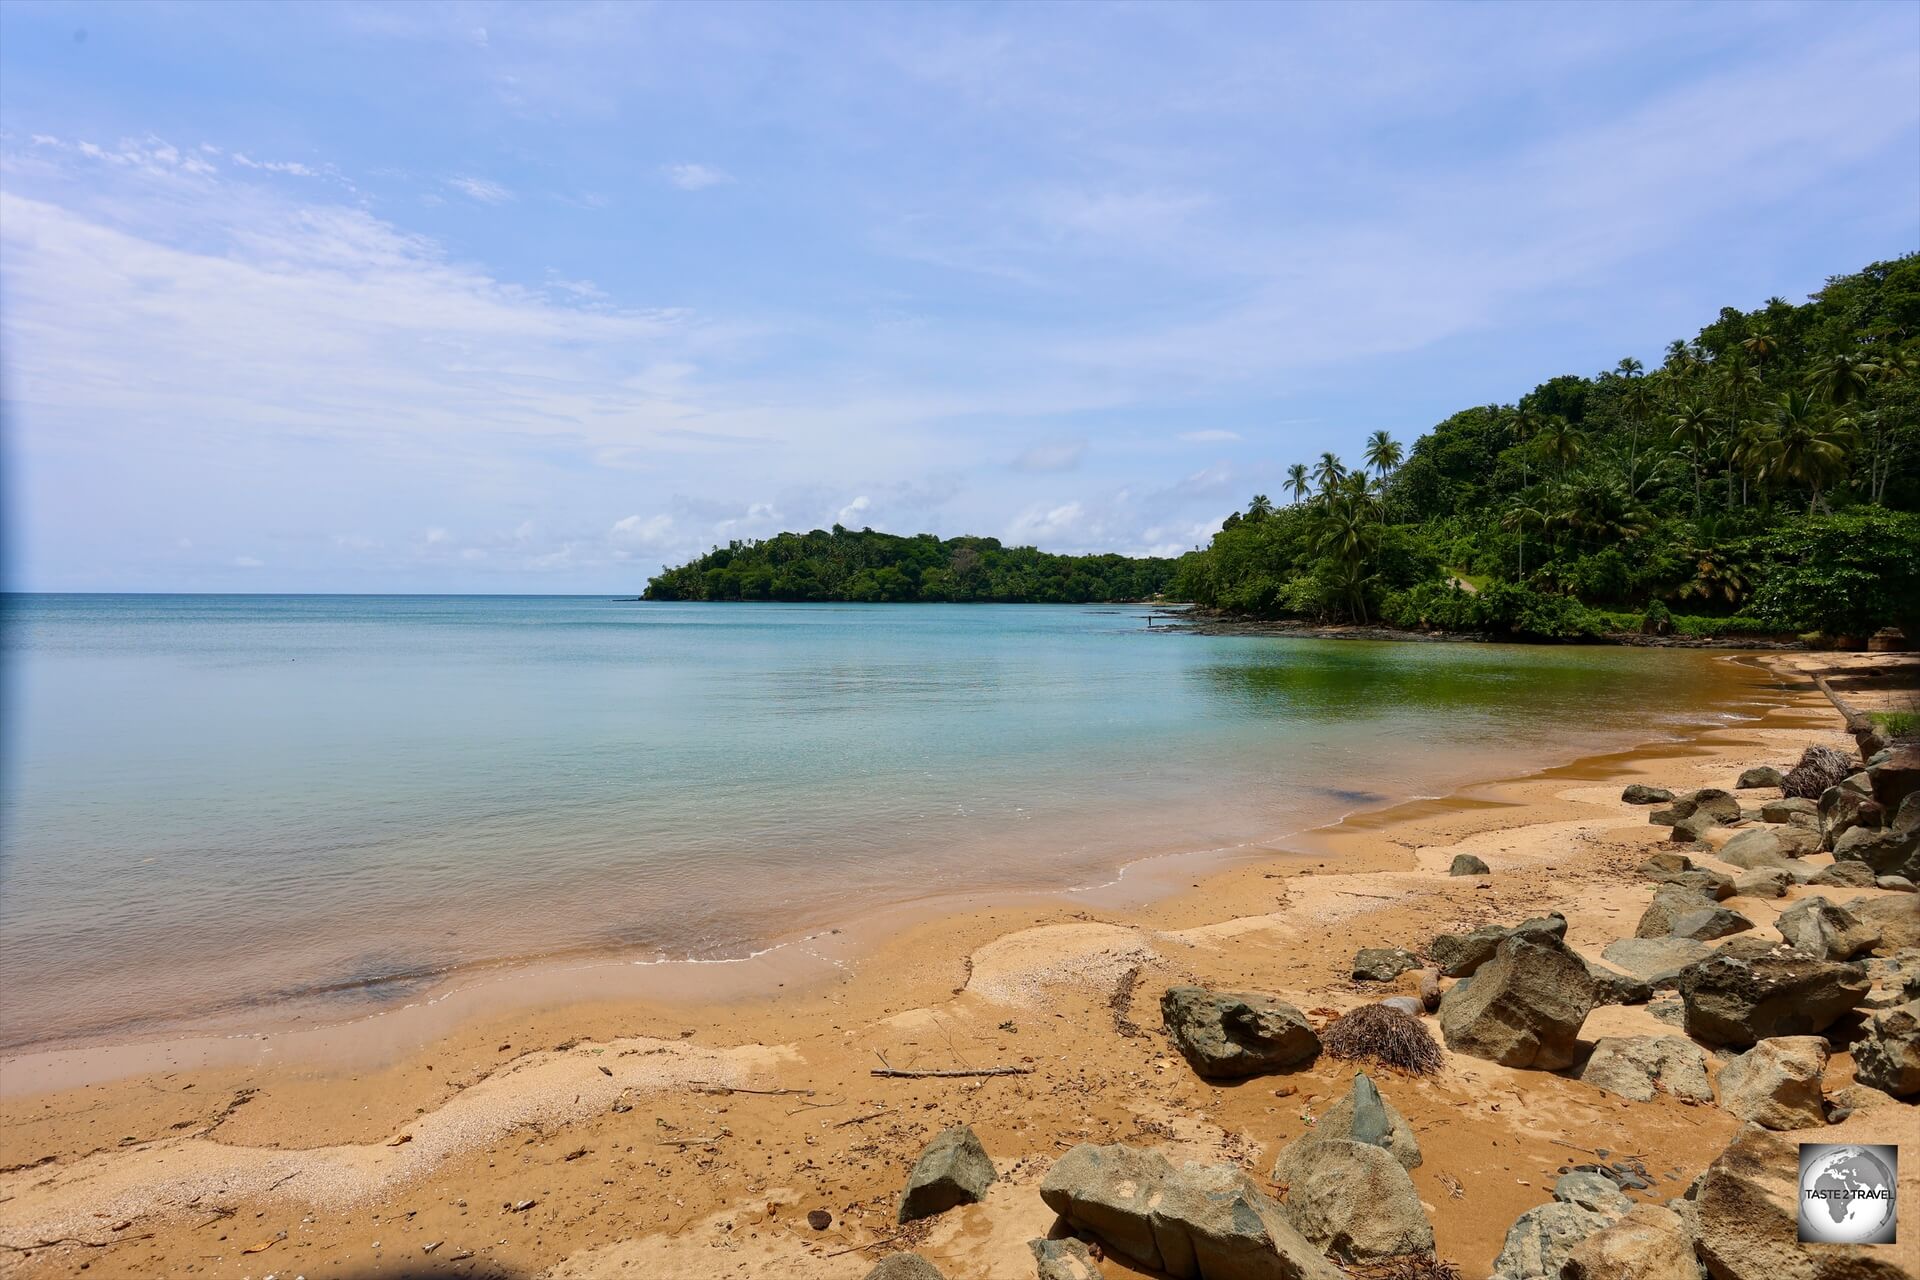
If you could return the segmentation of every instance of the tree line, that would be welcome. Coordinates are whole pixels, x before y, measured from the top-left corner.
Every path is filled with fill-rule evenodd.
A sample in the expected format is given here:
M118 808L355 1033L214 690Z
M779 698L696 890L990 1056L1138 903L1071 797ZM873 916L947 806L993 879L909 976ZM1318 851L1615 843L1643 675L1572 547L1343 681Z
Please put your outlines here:
M1163 593L1173 575L1175 560L1126 557L1112 554L1076 556L1045 553L1031 547L1006 547L992 537L937 538L932 535L899 536L867 529L854 531L837 524L830 530L782 533L763 540L736 540L687 564L664 570L649 580L643 599L665 601L781 600L786 601L1076 603L1143 600Z
M1564 636L1619 630L1863 634L1888 623L1920 621L1920 336L1920 253L1837 277L1798 307L1776 297L1751 313L1727 307L1692 340L1674 340L1657 370L1629 357L1596 376L1556 376L1511 403L1473 407L1447 418L1405 450L1384 431L1373 433L1357 468L1330 454L1288 468L1285 506L1258 494L1199 551L1182 558L1170 590L1201 605L1237 613Z

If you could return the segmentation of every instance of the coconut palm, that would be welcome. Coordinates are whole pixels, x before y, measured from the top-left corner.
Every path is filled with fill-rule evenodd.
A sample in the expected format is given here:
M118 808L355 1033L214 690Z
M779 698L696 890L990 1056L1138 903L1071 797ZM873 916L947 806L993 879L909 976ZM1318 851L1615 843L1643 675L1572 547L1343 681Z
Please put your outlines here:
M1631 364L1636 372L1622 374L1628 381L1621 395L1621 405L1626 414L1629 428L1629 449L1627 467L1628 487L1637 487L1640 433L1644 425L1652 415L1655 399L1653 391L1646 378L1637 372L1639 362L1628 359L1621 362L1623 372Z
M1696 519L1700 515L1702 504L1702 488L1705 455L1715 436L1717 424L1712 409L1703 401L1697 399L1682 404L1669 416L1670 440L1688 452L1694 476L1694 512Z
M1313 476L1323 496L1327 495L1348 474L1344 463L1332 452L1323 452L1313 469Z
M1296 503L1304 499L1310 490L1309 472L1305 464L1296 463L1289 466L1287 473L1286 486Z
M1765 450L1767 475L1807 485L1810 491L1809 514L1818 508L1824 486L1843 474L1853 441L1851 428L1831 420L1805 391L1791 389L1782 395L1773 412L1773 428Z
M1526 571L1525 566L1526 536L1529 529L1544 535L1548 525L1548 518L1536 496L1523 493L1517 496L1501 517L1502 528L1519 534L1518 568L1516 577L1524 579Z
M1762 328L1741 341L1739 345L1743 351L1757 362L1763 362L1778 350L1780 340L1771 332Z
M1731 351L1718 365L1719 381L1728 407L1727 424L1723 439L1729 451L1727 506L1731 509L1734 501L1735 455L1748 427L1745 410L1761 386L1760 374L1748 361L1742 350ZM1744 503L1744 480L1742 499Z
M1250 502L1247 514L1250 519L1263 519L1273 513L1274 507L1270 499L1264 494L1255 494Z
M1834 406L1843 406L1865 399L1871 385L1882 373L1882 365L1870 356L1859 352L1840 351L1831 354L1814 366L1806 376L1806 386L1820 402Z
M1377 430L1369 436L1364 456L1366 464L1373 469L1382 481L1399 466L1404 456L1404 449L1384 430Z
M1563 480L1569 467L1581 457L1585 446L1585 435L1563 416L1555 415L1548 419L1540 434L1547 454L1558 462Z

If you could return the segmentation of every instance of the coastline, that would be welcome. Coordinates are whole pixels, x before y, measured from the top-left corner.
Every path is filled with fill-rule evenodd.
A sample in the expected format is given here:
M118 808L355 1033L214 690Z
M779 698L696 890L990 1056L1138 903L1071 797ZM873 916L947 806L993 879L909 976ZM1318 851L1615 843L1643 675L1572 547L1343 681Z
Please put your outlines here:
M911 1240L955 1276L1027 1274L1024 1241L1052 1222L1033 1191L1047 1158L1080 1140L1153 1142L1203 1158L1246 1158L1257 1173L1343 1085L1340 1063L1223 1087L1196 1080L1160 1041L1155 999L1173 979L1276 991L1306 1010L1350 1007L1382 993L1345 972L1357 945L1418 945L1441 929L1565 910L1571 944L1595 959L1602 941L1628 933L1648 886L1625 872L1667 834L1614 799L1623 780L1719 786L1743 764L1789 760L1805 743L1847 741L1823 694L1783 679L1756 722L1703 725L1688 735L1358 814L1144 902L998 902L832 937L815 972L778 977L772 990L660 1000L583 997L559 976L553 1002L457 1017L422 1047L373 1034L374 1056L330 1063L277 1046L251 1063L199 1066L150 1060L139 1073L7 1096L1 1221L7 1273L76 1274L83 1263L140 1272L251 1275L293 1267L370 1275L419 1262L428 1243L498 1275L863 1275L893 1230L889 1205L920 1142L946 1123L974 1123L1004 1173L986 1203L931 1223ZM1514 1215L1542 1199L1568 1143L1644 1152L1673 1196L1732 1135L1732 1117L1665 1098L1631 1107L1568 1078L1456 1058L1437 1082L1383 1082L1429 1151L1415 1182L1434 1213L1442 1255L1481 1275ZM866 1074L878 1055L894 1067L1019 1062L1034 1072L1015 1081L877 1081ZM1583 1037L1658 1031L1644 1006L1595 1009ZM1495 870L1485 883L1445 875L1454 852L1475 851ZM824 1234L790 1221L819 1204L836 1218ZM1877 1109L1828 1133L1872 1123Z

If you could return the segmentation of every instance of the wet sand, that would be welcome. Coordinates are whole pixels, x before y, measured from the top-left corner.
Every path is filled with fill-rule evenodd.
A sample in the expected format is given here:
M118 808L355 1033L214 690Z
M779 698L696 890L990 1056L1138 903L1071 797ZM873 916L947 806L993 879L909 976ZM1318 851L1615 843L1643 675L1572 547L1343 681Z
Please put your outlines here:
M1323 1057L1305 1070L1219 1087L1197 1079L1160 1034L1157 995L1173 981L1273 991L1320 1019L1386 993L1348 977L1352 952L1366 945L1422 946L1437 931L1564 910L1572 946L1595 959L1607 941L1628 935L1652 888L1631 871L1668 833L1617 799L1625 781L1724 786L1747 764L1787 764L1811 741L1851 747L1827 699L1797 677L1777 688L1762 719L1353 818L1152 901L1015 902L886 924L871 935L817 938L817 962L726 990L642 1000L555 972L550 999L517 1007L455 1006L444 1026L363 1020L328 1044L271 1036L224 1063L185 1044L96 1049L3 1063L0 1272L27 1275L377 1276L382 1275L859 1277L888 1250L916 1246L954 1278L1031 1276L1025 1241L1052 1225L1035 1189L1052 1158L1079 1141L1147 1142L1188 1158L1238 1160L1263 1178L1279 1150L1345 1090L1352 1066ZM1516 1070L1452 1054L1437 1079L1381 1079L1427 1154L1413 1178L1434 1222L1440 1256L1484 1276L1513 1217L1546 1199L1557 1170L1599 1148L1640 1156L1658 1176L1650 1200L1676 1196L1738 1129L1727 1113L1665 1097L1632 1104L1558 1074ZM893 1226L893 1201L920 1146L943 1126L973 1124L1003 1175L984 1202L902 1231ZM1920 1141L1914 1109L1878 1095L1820 1141ZM1643 1006L1596 1008L1582 1036L1670 1032ZM882 1062L901 1069L1023 1065L1029 1075L982 1079L875 1079ZM1734 900L1762 929L1805 889L1782 901ZM1456 852L1485 858L1491 877L1448 877ZM1852 1083L1848 1057L1834 1055L1828 1090ZM816 1207L834 1215L823 1232L805 1222ZM1108 1276L1140 1274L1108 1259Z

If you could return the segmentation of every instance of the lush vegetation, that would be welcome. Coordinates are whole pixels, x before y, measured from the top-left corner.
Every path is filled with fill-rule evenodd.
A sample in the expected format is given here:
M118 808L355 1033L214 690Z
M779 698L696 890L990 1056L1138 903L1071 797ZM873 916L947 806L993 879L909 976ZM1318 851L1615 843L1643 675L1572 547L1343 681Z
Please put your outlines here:
M1469 408L1441 422L1406 451L1384 431L1374 433L1357 468L1330 454L1290 469L1284 506L1259 494L1200 551L1183 557L1170 591L1206 606L1251 615L1368 621L1546 637L1576 637L1626 629L1687 634L1865 634L1886 623L1920 623L1920 277L1917 254L1832 280L1803 306L1775 298L1753 313L1727 308L1692 340L1672 342L1658 370L1630 358L1594 377L1557 376L1511 403Z
M831 530L781 534L765 540L733 542L683 566L666 570L649 581L643 597L650 600L749 600L907 602L916 601L1077 603L1144 599L1164 591L1177 562L1167 559L1137 559L1114 555L1072 556L1044 553L1030 547L1006 547L994 538L968 537L942 540L928 534L906 537L867 530L853 531L836 524Z

